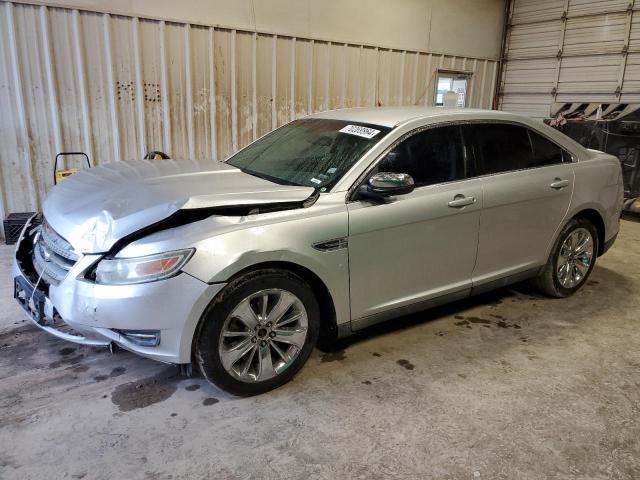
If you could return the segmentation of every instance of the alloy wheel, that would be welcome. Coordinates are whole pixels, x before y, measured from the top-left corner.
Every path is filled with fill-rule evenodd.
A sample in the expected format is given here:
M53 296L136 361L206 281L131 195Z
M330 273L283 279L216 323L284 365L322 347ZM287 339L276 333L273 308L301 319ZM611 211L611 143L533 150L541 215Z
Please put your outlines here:
M300 299L290 292L282 289L267 289L254 293L237 304L223 324L218 347L223 368L234 377L245 382L261 382L277 376L289 367L300 353L306 341L308 328L308 318L306 310Z
M556 269L557 277L560 284L565 288L570 289L581 283L589 271L593 260L595 244L591 233L586 228L577 228L568 235L562 244L557 258Z

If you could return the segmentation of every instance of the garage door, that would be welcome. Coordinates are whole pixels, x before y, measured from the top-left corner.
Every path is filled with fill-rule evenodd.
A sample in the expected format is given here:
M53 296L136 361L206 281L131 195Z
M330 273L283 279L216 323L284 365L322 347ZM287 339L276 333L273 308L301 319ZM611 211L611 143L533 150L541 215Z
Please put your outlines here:
M505 51L505 62L502 73L499 104L501 109L540 118L549 118L553 103L631 103L640 101L640 10L640 0L512 0L511 4Z

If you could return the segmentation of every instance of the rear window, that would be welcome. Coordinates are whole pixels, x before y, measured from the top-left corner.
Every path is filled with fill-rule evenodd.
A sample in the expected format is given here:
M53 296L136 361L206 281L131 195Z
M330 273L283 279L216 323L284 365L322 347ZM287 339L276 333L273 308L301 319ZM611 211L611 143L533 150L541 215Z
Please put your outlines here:
M527 129L518 125L506 124L478 124L469 126L473 132L472 137L478 159L478 175L485 175L530 168L535 166L531 145Z
M484 123L464 126L464 134L476 157L477 169L477 175L485 175L546 166L563 163L570 157L562 148L535 131L519 125L500 123Z
M529 129L529 134L532 146L535 165L539 167L563 163L564 158L563 151L559 146L535 132Z

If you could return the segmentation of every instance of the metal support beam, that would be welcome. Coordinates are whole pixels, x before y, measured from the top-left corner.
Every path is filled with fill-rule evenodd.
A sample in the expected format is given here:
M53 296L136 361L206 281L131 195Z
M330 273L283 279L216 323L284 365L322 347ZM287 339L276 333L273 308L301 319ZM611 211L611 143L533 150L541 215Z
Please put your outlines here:
M427 53L427 60L425 70L425 87L423 97L423 105L426 106L431 104L429 99L433 97L432 96L430 91L431 85L431 79L433 78L432 67L432 55Z
M404 78L406 51L402 51L401 54L400 78L399 90L398 101L398 105L404 105Z
M170 106L168 78L168 71L166 45L166 25L164 21L160 21L160 43L159 47L160 51L161 88L162 104L163 130L163 151L172 157L171 127L170 122Z
M273 131L277 126L277 88L276 84L277 78L277 35L273 35L272 52L271 89L272 89L271 102L272 108L271 123L271 127Z
M140 157L144 157L147 153L146 138L145 111L144 99L145 95L143 84L142 67L142 56L139 35L139 20L135 16L132 23L133 45L135 76L135 86L136 112L138 127L138 142Z
M617 87L615 93L619 100L622 95L626 68L627 64L630 41L630 37L632 25L635 0L629 0L626 13L626 20L625 29L624 44L621 52L622 58L618 78Z
M341 100L340 102L341 108L345 108L347 99L348 80L348 76L347 71L348 73L347 51L348 45L345 43L342 50L343 66L343 73L341 85Z
M217 136L216 119L217 115L216 104L216 90L215 67L215 31L214 27L209 27L208 31L209 61L209 103L210 125L210 139L211 159L215 161L217 158Z
M291 40L290 65L290 120L295 120L295 86L296 64L296 39L294 36Z
M313 39L308 43L310 51L308 56L309 60L308 77L308 86L307 113L309 114L313 113L314 108L313 105L313 77L314 69L315 47L315 43Z
M325 81L324 90L325 88L324 94L325 102L323 110L327 110L331 108L329 95L330 89L330 77L332 69L330 69L325 72ZM327 46L327 65L331 65L331 59L332 43L328 41Z
M236 78L237 74L236 69L237 56L236 45L236 30L231 30L231 53L230 72L231 76L230 80L231 84L231 119L232 141L232 152L235 153L238 149L238 126L237 103L237 95Z
M472 73L469 84L469 89L467 95L467 104L469 107L473 107L474 93L474 86L477 80L476 68L477 66L477 59L474 59L472 69L471 68Z
M258 35L254 32L252 36L252 139L255 141L257 138L257 122L258 118L257 103L257 41Z
M89 156L95 166L97 160L94 155L92 136L91 119L89 111L89 101L87 91L87 83L85 65L85 60L83 52L83 44L80 26L80 15L78 10L72 10L73 21L72 25L74 46L74 56L78 86L78 93L82 114L82 128L84 140L84 150Z
M554 100L554 102L557 96L563 55L564 43L566 33L566 29L568 14L569 4L569 0L564 0L564 6L563 13L561 19L562 23L561 27L557 54L556 56L557 60L554 84L551 91Z
M103 27L105 55L108 94L110 113L111 131L113 146L113 156L116 161L122 160L120 149L119 127L118 120L118 113L117 106L115 102L116 99L114 67L110 28L111 24L111 17L108 13L103 16Z
M48 95L49 99L49 107L51 118L54 141L54 155L63 151L63 147L58 98L58 91L53 70L52 46L51 42L48 18L48 6L39 6L40 20L40 27L42 34L42 46L45 61L44 63L46 75Z
M480 90L479 108L484 108L484 104L485 86L487 67L488 61L484 60L483 64L481 81Z
M195 144L193 118L194 113L193 104L192 79L191 62L191 26L187 23L184 28L184 53L185 75L186 119L188 154L191 159L195 158Z
M411 105L415 105L416 102L417 86L418 71L420 56L420 52L415 52L414 62L413 77L412 84L411 101L410 99Z

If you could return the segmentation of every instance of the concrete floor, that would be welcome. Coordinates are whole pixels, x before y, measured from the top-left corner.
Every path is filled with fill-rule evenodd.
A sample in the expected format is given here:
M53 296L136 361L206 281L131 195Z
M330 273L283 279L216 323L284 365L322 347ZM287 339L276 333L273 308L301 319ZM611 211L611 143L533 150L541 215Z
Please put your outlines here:
M522 285L398 320L358 338L334 353L315 352L301 373L292 383L263 396L245 399L231 397L197 378L180 378L174 369L130 354L75 346L52 338L29 324L11 298L10 247L0 247L0 479L131 479L189 479L193 478L296 479L396 478L411 479L640 479L640 331L638 327L640 300L640 223L623 222L620 238L612 250L600 259L587 286L572 298L561 300L544 299Z

